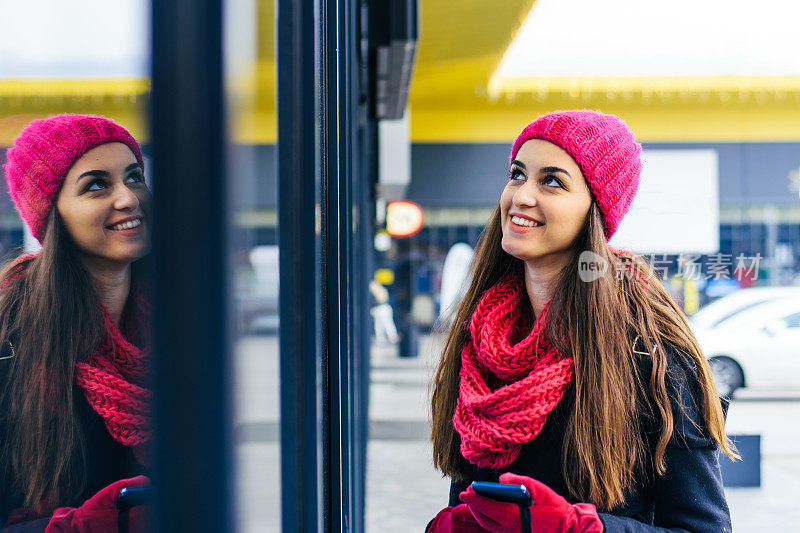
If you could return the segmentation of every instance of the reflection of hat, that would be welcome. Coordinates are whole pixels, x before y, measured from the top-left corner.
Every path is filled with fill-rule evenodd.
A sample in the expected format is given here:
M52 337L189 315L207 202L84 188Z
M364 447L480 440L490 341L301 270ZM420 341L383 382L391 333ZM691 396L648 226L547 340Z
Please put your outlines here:
M5 172L11 197L20 214L37 240L42 241L50 209L55 202L61 185L72 165L84 153L102 144L116 142L124 143L130 148L140 165L144 168L142 153L138 143L125 128L102 116L69 114L61 114L33 121L24 128L8 151Z
M634 134L620 118L589 110L571 110L551 113L541 116L524 128L514 143L511 154L512 163L523 143L532 139L541 139L552 143L563 149L576 161L601 212L607 239L611 238L631 204L638 188L641 170L640 154L642 146L635 141Z

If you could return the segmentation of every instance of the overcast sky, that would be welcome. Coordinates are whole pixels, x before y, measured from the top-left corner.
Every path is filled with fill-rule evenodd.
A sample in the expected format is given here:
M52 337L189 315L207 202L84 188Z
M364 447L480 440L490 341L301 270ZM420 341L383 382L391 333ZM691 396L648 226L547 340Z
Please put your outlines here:
M498 69L498 75L531 76L641 76L782 75L800 75L800 2L793 0L648 0L537 0Z
M22 77L141 77L147 75L149 58L149 0L0 0L0 78Z

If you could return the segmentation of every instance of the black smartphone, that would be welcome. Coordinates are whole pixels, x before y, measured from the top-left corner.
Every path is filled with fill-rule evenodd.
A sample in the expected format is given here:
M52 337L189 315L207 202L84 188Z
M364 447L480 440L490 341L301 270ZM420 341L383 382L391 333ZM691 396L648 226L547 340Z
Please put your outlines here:
M122 510L147 503L151 501L152 489L151 485L143 487L125 488L121 490L118 496L116 505L118 509Z
M478 494L496 501L511 503L528 507L532 506L532 498L530 493L525 485L507 484L491 482L487 482L473 481L471 485L474 491Z

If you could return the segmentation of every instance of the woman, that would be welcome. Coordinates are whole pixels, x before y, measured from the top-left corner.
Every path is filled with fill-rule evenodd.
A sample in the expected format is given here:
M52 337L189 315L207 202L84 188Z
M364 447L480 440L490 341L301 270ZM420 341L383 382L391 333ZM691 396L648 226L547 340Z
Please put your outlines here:
M116 496L122 488L149 484L141 474L148 462L147 446L150 439L149 391L146 386L148 362L147 308L138 261L149 252L151 194L145 182L143 157L137 141L124 128L104 117L64 114L30 122L8 150L5 172L12 200L41 247L40 253L16 257L0 273L0 386L3 393L0 406L0 523L13 531L117 531ZM130 530L142 529L142 517L134 513Z
M520 513L515 505L493 501L476 494L469 485L472 480L525 484L532 495L531 515L533 532L667 531L720 532L732 529L718 465L718 449L735 458L735 449L724 433L724 412L705 359L683 316L643 260L607 244L631 204L639 183L641 147L619 117L583 110L546 114L527 126L513 144L509 178L479 244L469 289L456 312L432 386L432 440L435 466L452 479L450 502L430 523L427 531L520 531Z

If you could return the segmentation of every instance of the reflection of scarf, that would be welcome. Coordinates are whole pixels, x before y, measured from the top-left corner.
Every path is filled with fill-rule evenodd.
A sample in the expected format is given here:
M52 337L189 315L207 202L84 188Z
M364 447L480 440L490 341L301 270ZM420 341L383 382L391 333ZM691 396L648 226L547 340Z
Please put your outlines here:
M522 446L536 437L544 425L547 416L561 399L574 374L572 357L562 357L548 340L545 332L546 314L552 300L548 302L528 333L529 321L521 320L521 305L529 305L524 289L524 284L519 274L509 274L482 296L469 322L471 341L465 344L461 353L460 388L454 416L454 424L461 437L461 453L466 459L480 467L503 468L512 463L518 455ZM499 380L500 385L494 389L486 381L495 383Z
M126 446L131 446L140 462L147 464L145 446L152 436L152 427L150 409L153 394L146 386L150 350L142 350L135 346L124 337L106 309L101 303L101 309L105 327L101 342L87 360L75 363L75 381L81 387L89 404L104 420L107 428L114 439ZM146 311L144 297L131 293L135 305L132 311L138 315L128 322L134 327L146 327L144 321L149 315Z

